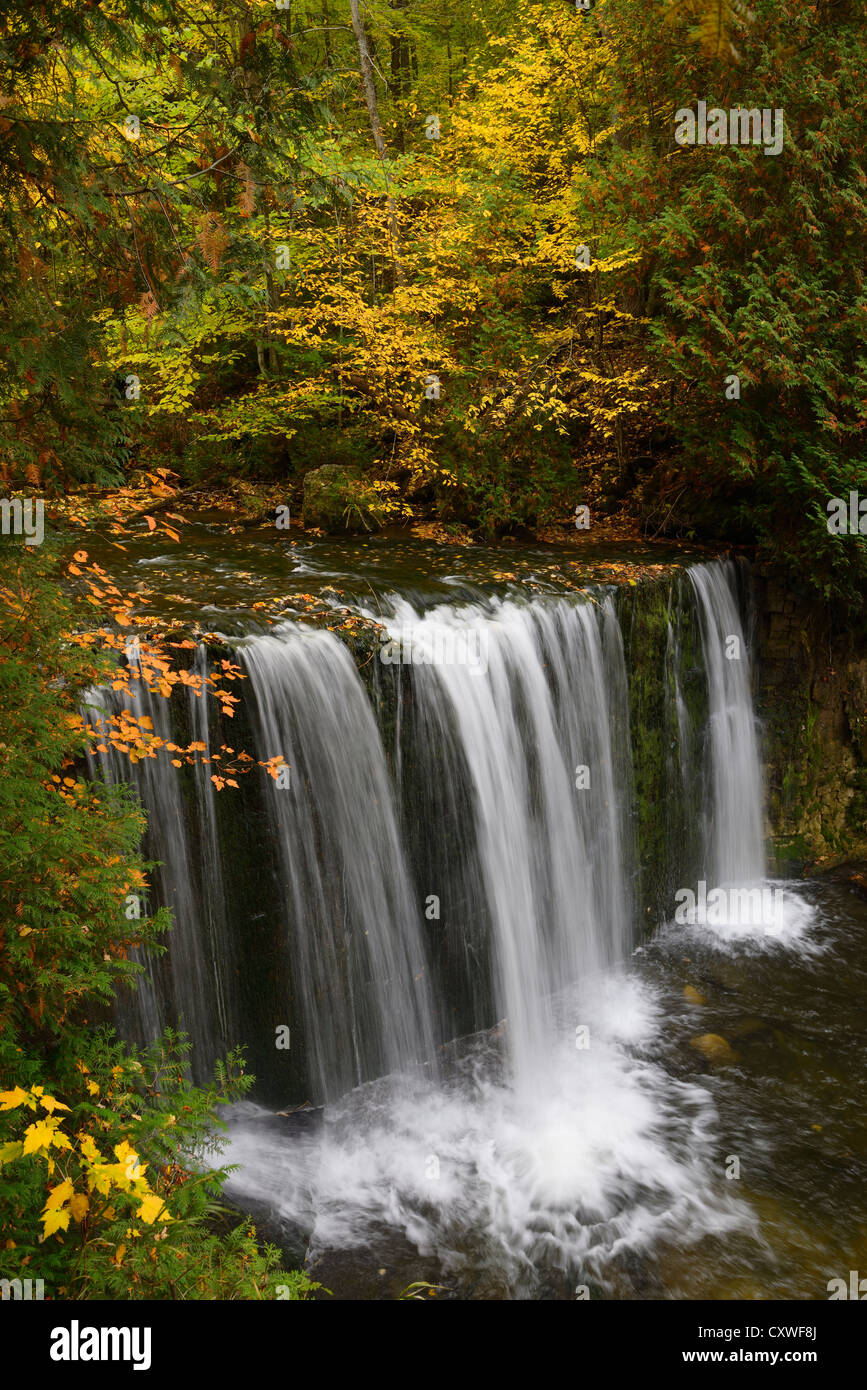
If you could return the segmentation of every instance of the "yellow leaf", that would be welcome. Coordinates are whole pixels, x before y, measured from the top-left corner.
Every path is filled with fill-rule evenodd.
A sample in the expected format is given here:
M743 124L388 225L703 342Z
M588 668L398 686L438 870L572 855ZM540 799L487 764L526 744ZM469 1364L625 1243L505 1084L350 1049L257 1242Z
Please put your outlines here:
M69 1208L74 1219L80 1223L89 1210L89 1201L87 1197L84 1193L75 1193L71 1198L69 1204Z
M61 1210L51 1210L44 1214L41 1219L44 1226L44 1238L61 1229L65 1230L69 1227L70 1213L68 1209L65 1208Z
M99 1085L92 1080L87 1082L87 1088L90 1095L98 1095L100 1091Z
M41 1104L50 1114L55 1110L60 1110L69 1111L70 1107L67 1105L57 1101L54 1097L46 1095L41 1096Z
M161 1220L171 1220L167 1213L163 1213L164 1202L162 1198L155 1194L151 1193L140 1204L138 1214L145 1223L151 1224L162 1214Z
M74 1193L74 1188L72 1182L67 1179L51 1190L45 1204L44 1211L48 1211L53 1210L63 1205Z
M30 1101L29 1094L17 1085L12 1091L0 1092L0 1110L10 1110Z
M126 1250L125 1244L118 1245L118 1247L114 1257L114 1261L118 1266L122 1263Z
M94 1165L89 1175L89 1182L91 1190L95 1187L98 1192L103 1195L107 1195L110 1189L112 1180L112 1165L100 1164L102 1165Z
M23 1144L23 1154L36 1152L41 1149L48 1149L54 1137L53 1126L47 1121L42 1120L30 1125L25 1132Z

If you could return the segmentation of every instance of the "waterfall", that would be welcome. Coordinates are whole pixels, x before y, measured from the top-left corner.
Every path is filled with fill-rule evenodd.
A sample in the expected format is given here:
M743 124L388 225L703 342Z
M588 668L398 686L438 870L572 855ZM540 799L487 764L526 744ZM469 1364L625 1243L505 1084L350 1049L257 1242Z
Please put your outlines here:
M119 1029L122 1036L144 1047L159 1037L165 1025L165 1020L158 977L158 960L142 947L136 946L130 949L130 959L142 969L132 990L124 990L118 995L115 1009ZM98 737L104 737L104 720L120 708L120 701L110 688L92 686L83 693L81 708L82 717ZM89 777L94 781L103 780L109 785L122 785L130 780L131 770L118 751L106 743L106 753L89 752L86 757ZM142 916L143 903L136 896L128 907Z
M317 1098L334 1098L363 1080L433 1058L432 1013L420 927L421 908L403 855L380 735L364 688L348 649L330 633L288 625L276 636L250 638L239 649L253 687L253 716L260 759L281 755L287 769L269 788L269 809L279 849L281 921L291 943L295 995L298 999L311 1079Z
M286 763L277 781L255 768L239 793L215 793L208 762L176 771L164 751L133 766L113 748L90 759L109 782L132 781L148 812L147 854L160 862L153 889L175 916L164 961L142 958L148 972L132 1007L124 1002L121 1024L138 1041L151 1040L167 1021L190 1030L197 1078L236 1043L252 1048L259 1080L276 1096L329 1102L371 1078L422 1065L434 1075L443 1043L499 1024L513 1086L530 1095L551 1066L551 1054L583 1026L578 987L626 959L639 938L639 857L634 778L639 773L652 816L676 799L681 820L665 819L668 882L750 883L763 877L761 768L734 565L717 562L696 567L663 598L662 647L641 649L652 670L636 673L624 635L626 610L609 590L575 599L490 600L419 611L395 597L385 621L397 661L382 649L363 672L335 634L293 623L236 641L237 654L249 678L243 703L251 752L262 764L279 755ZM210 751L224 736L204 696L190 688L169 703L138 682L132 697L92 691L88 701L149 715L159 738L181 741L173 722ZM637 674L658 692L665 747L659 783L648 777L630 692ZM684 692L697 673L706 689L701 725ZM273 1037L282 1024L290 1037L291 1063L278 1066ZM193 660L198 676L207 675L208 650L201 644ZM646 609L635 590L629 635Z
M219 1054L213 977L208 964L209 942L201 914L201 897L194 878L190 818L178 776L165 754L134 763L108 743L105 752L89 756L91 776L100 771L107 783L132 783L148 813L146 854L160 864L155 883L159 902L170 907L174 916L167 957L159 962L140 950L136 955L145 968L146 978L122 1006L136 1040L147 1044L155 1039L167 1021L188 1031L192 1042L193 1075L200 1081L210 1074L214 1057ZM103 717L125 709L137 717L150 717L154 734L168 743L174 734L170 702L149 691L143 678L135 682L131 696L100 688L87 692L84 716L97 730ZM139 658L131 656L129 665L140 670Z
M138 995L119 1004L118 1025L133 1040L148 1041L168 1022L191 1031L197 1080L233 1045L247 1047L261 1099L289 1108L307 1101L328 1106L322 1130L278 1132L272 1112L245 1104L233 1112L229 1161L241 1164L232 1186L241 1201L261 1201L309 1236L311 1250L371 1248L386 1230L437 1256L444 1269L497 1270L496 1296L530 1295L539 1267L611 1284L611 1261L660 1239L726 1232L744 1223L744 1208L713 1180L714 1103L706 1088L673 1078L658 1055L660 1009L653 988L633 974L632 949L670 913L672 887L697 880L746 885L763 877L761 768L735 565L715 562L661 584L559 597L465 599L424 610L397 596L384 601L381 646L360 663L333 632L288 622L232 642L246 677L230 743L252 755L251 770L237 788L215 794L208 763L175 769L164 751L133 766L114 749L90 758L91 774L133 783L148 813L147 856L160 861L152 893L175 913L166 958L149 960ZM87 703L149 715L160 739L205 744L208 758L229 735L222 717L190 688L165 701L139 683L133 697L90 691ZM200 646L193 667L206 676L209 652Z
M720 886L756 883L766 876L763 830L763 785L757 726L752 704L750 661L736 601L736 571L733 562L716 562L689 569L689 578L698 601L709 696L708 736L710 751L705 839L708 881Z
M426 775L465 790L470 807L465 854L478 868L477 892L493 934L497 1011L503 1021L515 1080L531 1089L548 1065L564 990L624 954L631 941L633 912L630 891L634 868L624 812L630 801L627 683L622 644L611 598L598 603L446 608L421 616L401 602L388 626L411 669L419 711L414 728L421 746L413 750ZM447 846L443 843L423 892L436 894L445 925L472 933L472 922L465 922L466 896L447 869ZM484 653L484 662L462 660L468 631L474 633L473 652ZM446 827L427 824L416 832L435 839ZM433 660L434 655L452 650L457 660Z
M223 1055L242 1035L236 992L232 987L237 968L237 954L227 915L227 892L218 830L216 792L211 776L212 763L199 760L195 764L196 808L199 831L199 878L200 884L198 921L207 923L204 945L210 977L209 986L216 1013L215 1026L212 1030L212 1042L217 1038L220 1043L219 1054ZM192 669L199 680L199 686L188 686L189 726L193 741L204 745L209 752L212 744L209 698L205 684L208 673L208 655L206 645L198 643ZM207 1061L212 1065L213 1055Z

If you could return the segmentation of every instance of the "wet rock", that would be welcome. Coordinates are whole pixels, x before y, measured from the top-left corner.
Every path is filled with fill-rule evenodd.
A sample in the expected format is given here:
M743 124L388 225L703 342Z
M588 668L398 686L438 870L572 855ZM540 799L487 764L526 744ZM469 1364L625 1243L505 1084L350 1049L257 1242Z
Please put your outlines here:
M691 985L685 985L683 992L685 999L690 1003L696 1005L704 1005L706 1001L705 997Z

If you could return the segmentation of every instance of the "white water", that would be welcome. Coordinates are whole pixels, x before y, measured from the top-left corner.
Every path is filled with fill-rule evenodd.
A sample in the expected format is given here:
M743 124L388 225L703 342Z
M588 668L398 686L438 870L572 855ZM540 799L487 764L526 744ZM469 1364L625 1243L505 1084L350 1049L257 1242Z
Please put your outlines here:
M145 759L135 765L109 744L106 752L93 754L88 761L92 777L100 770L108 783L132 782L148 811L148 853L163 866L160 875L162 901L172 908L173 922L168 957L159 962L138 949L133 957L146 968L133 998L122 1004L123 1019L138 1042L147 1043L156 1039L166 1022L165 996L171 1000L171 1022L189 1032L194 1046L193 1058L196 1077L203 1080L218 1049L214 1001L215 993L207 935L203 930L198 897L196 893L185 808L178 779L172 775L165 759ZM151 719L154 734L169 742L172 738L171 710L167 701L151 693L142 680L134 684L132 696L95 688L86 694L86 717L98 729L102 719L122 708Z
M617 1262L626 1254L650 1252L663 1240L689 1247L710 1234L752 1229L751 1214L713 1174L715 1106L703 1086L674 1080L655 1057L658 1020L653 993L635 981L595 978L575 1007L590 1027L591 1048L578 1051L565 1035L550 1050L533 1095L519 1090L499 1076L481 1039L446 1083L409 1095L386 1080L361 1089L328 1110L322 1132L289 1138L260 1128L265 1113L244 1105L234 1115L226 1161L241 1165L229 1188L242 1200L262 1201L279 1217L310 1232L310 1263L333 1251L357 1250L361 1260L380 1262L370 1251L388 1247L387 1232L399 1232L422 1256L435 1255L444 1274L482 1281L488 1296L533 1297L540 1275L561 1275L570 1289L592 1280L593 1293L623 1291Z
M252 682L259 746L269 756L282 755L289 767L288 786L269 785L268 804L279 847L284 930L292 948L294 989L299 1002L314 1094L331 1100L362 1080L434 1057L432 1015L419 922L419 905L412 895L392 805L392 796L380 737L367 696L347 648L329 632L312 632L289 623L278 635L251 639L239 649Z
M809 930L814 920L813 908L790 885L768 880L764 838L764 797L759 728L751 700L751 664L736 601L736 573L734 565L718 562L692 568L687 572L698 602L709 696L708 735L710 766L703 814L707 885L722 889L729 908L692 924L695 930L723 945L740 944L766 950L774 943L810 951L814 949ZM761 890L765 899L773 898L773 912L759 915L737 910L739 895L729 889Z
M241 1034L241 1022L232 983L236 967L236 952L227 919L227 892L218 833L216 791L211 778L213 763L196 760L195 771L197 811L200 825L199 846L199 879L201 887L197 897L201 938L204 943L210 977L211 997L216 1014L216 1035L227 1049ZM211 747L211 710L205 682L208 672L207 648L199 643L192 668L200 680L199 687L191 686L187 690L191 740Z
M734 567L718 562L689 569L688 574L698 599L709 693L709 729L711 777L705 813L707 819L706 842L708 850L707 880L717 885L746 885L760 882L766 875L763 823L763 789L757 725L752 706L750 660L733 592Z
M552 1041L560 1027L574 1028L573 1020L557 1018L557 998L566 988L624 954L631 941L633 911L629 888L634 871L621 811L629 802L626 675L619 629L610 598L602 604L535 606L499 604L492 609L440 607L422 618L400 601L387 628L409 638L418 656L449 649L447 634L475 627L487 669L465 662L412 662L416 697L422 708L422 758L432 774L466 779L472 799L475 849L494 940L498 1016L506 1020L505 1032L515 1086L531 1094L548 1065Z

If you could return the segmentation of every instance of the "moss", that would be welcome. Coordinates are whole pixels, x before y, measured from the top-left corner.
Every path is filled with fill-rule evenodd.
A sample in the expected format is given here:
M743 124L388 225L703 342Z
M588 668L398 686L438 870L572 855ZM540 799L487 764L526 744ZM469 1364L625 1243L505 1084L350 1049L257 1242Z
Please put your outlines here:
M701 740L707 717L707 690L697 618L689 583L681 569L675 569L667 576L618 593L618 606L627 660L635 806L636 836L639 849L639 904L642 924L651 929L672 910L676 889L692 880L700 862ZM678 721L677 694L682 702L683 718Z
M765 720L770 813L775 858L780 865L826 864L862 855L867 847L867 768L864 764L862 707L865 663L856 656L848 659L830 654L827 643L807 634L804 647L794 653L800 659L766 682L761 693L761 711ZM807 648L828 654L819 665L808 657Z
M330 533L350 531L365 532L373 529L373 522L365 507L359 503L359 472L336 464L328 464L308 472L304 479L303 508L303 523L306 528L314 528Z

